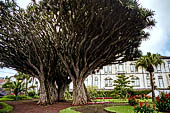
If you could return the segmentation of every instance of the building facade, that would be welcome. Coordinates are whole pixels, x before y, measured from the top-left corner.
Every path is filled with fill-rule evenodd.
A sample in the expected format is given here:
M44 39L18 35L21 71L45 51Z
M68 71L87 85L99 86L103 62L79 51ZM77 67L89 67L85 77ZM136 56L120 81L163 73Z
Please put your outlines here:
M135 69L136 61L130 61L120 64L116 64L104 66L103 69L99 70L99 72L90 75L86 78L85 83L86 86L97 86L98 89L110 90L114 89L114 80L118 79L117 78L116 76L122 74L124 74L129 77L130 81L131 81L130 85L132 85L134 89L149 89L151 88L150 83L150 76L148 72L144 69L140 67L137 71L136 67ZM166 64L159 65L158 67L154 67L155 72L154 70L155 86L158 88L163 89L167 89L170 84L170 57L164 57L162 58L165 63ZM72 84L71 82L70 88L72 91Z

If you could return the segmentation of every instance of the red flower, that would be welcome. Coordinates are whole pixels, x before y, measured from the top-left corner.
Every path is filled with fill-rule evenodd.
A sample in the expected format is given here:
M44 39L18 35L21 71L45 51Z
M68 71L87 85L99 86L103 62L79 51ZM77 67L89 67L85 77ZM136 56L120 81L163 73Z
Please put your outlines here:
M143 102L140 102L140 107L143 107Z
M13 93L9 94L12 95L16 95Z
M150 104L148 104L148 107L150 107Z
M153 108L155 111L156 106L157 105L153 104Z
M134 109L136 109L136 105L135 104Z
M147 107L147 103L145 101L145 107Z
M161 103L160 102L160 97L158 97L160 96L156 97L157 102Z

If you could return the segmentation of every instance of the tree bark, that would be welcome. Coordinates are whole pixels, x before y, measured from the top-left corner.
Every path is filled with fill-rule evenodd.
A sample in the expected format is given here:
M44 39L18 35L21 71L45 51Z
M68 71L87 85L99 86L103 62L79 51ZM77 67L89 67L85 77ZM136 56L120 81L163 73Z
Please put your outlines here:
M73 81L73 100L72 104L75 105L80 105L87 104L87 97L83 83L83 81L79 80L75 80L77 81Z
M86 86L85 87L85 83L83 83L85 90L85 92L87 97L87 101L90 102L91 102L91 100Z
M58 86L58 102L65 102L66 101L64 95L65 92L69 84L60 84L62 85Z
M38 103L38 104L45 105L52 104L56 102L58 98L57 90L56 87L55 83L50 80L46 79L42 76L40 76L40 99Z
M154 88L153 75L151 71L150 74L150 79L152 92L152 102L155 102L155 95Z

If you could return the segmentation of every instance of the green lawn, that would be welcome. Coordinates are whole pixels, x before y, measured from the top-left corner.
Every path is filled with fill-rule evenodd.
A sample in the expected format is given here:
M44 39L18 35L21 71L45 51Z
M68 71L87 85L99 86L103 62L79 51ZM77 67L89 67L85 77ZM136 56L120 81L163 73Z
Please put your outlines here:
M106 111L120 113L134 113L133 108L134 110L133 106L111 106L113 107L108 107L104 108Z
M72 107L68 108L62 110L61 109L59 113L80 113L82 112L75 111L70 108Z
M97 99L92 101L97 102L108 102L121 103L128 103L128 99ZM146 102L144 101L148 102L152 102L152 99L136 99L140 101L138 102Z
M4 98L0 98L0 101L10 101L14 100L14 99L3 97Z
M13 107L3 102L0 102L0 105L4 108L0 109L0 113L7 113L12 111L13 109Z

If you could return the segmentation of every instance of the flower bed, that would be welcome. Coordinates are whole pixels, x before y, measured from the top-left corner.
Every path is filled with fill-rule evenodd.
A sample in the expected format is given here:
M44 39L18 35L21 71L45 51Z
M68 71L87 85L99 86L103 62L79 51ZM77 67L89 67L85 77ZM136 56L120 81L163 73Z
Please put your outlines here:
M161 94L160 98L159 96L157 97L156 98L156 106L158 109L158 111L163 112L170 112L170 93L166 94Z
M136 95L132 96L128 98L128 103L132 106L139 104L138 103L136 99Z
M156 113L155 108L155 103L152 108L150 105L151 104L149 104L145 102L146 103L140 102L139 105L136 106L135 104L134 108L134 112L137 113Z

